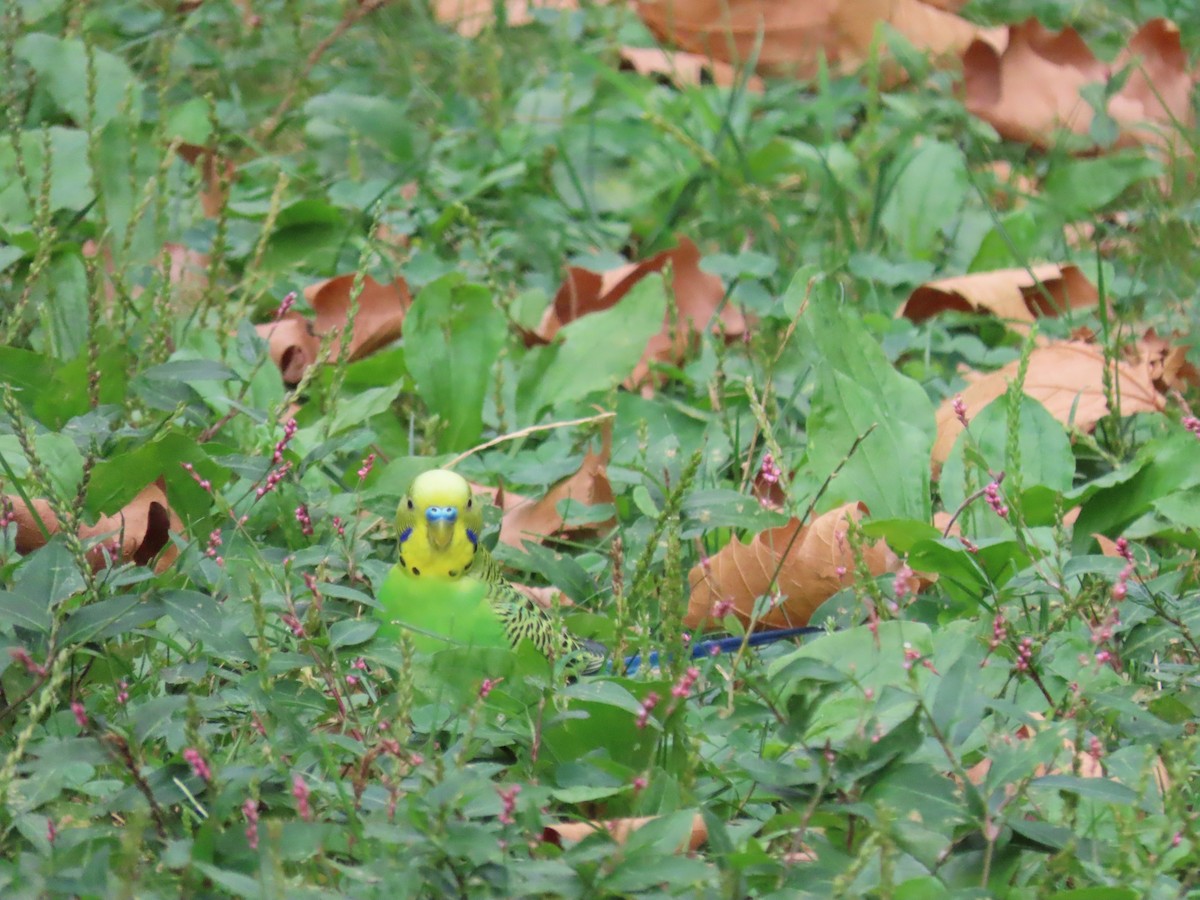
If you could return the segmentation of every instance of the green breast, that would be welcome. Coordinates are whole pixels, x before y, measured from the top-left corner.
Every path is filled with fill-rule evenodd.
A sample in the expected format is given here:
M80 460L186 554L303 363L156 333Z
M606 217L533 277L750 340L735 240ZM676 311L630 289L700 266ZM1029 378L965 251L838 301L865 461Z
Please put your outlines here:
M378 596L382 608L376 612L382 621L380 636L396 639L403 632L407 632L416 650L430 653L453 648L475 649L488 648L510 649L502 624L489 602L487 584L472 578L451 579L415 577L397 565L390 572Z

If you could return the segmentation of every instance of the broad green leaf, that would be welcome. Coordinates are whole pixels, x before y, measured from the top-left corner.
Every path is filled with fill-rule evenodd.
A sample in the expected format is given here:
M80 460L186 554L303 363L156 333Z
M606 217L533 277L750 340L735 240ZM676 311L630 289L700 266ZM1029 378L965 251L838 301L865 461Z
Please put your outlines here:
M644 354L648 341L662 329L668 300L662 275L652 274L638 282L613 308L584 315L562 327L550 346L531 349L521 366L519 401L529 398L523 405L524 419L533 420L547 407L567 404L613 388L629 377Z
M67 209L81 210L91 202L93 197L90 181L90 168L87 152L87 135L83 130L53 126L44 131L25 131L20 133L19 145L25 169L33 181L34 201L30 202L16 168L16 161L12 140L0 140L0 224L25 223L32 221L32 209L42 188L42 174L45 170L44 142L48 137L51 156L49 171L49 204L52 211Z
M1130 805L1136 803L1138 796L1136 792L1124 784L1103 777L1088 778L1071 775L1047 775L1032 781L1031 788L1046 788L1064 791L1084 797L1120 805Z
M477 442L482 434L484 402L492 391L495 363L506 337L506 326L503 314L495 305L488 287L467 282L460 274L452 274L434 281L419 292L405 320L405 359L420 395L431 413L438 416L445 427L439 433L439 450L464 450Z
M965 202L969 188L965 157L957 146L937 141L928 141L921 144L894 163L885 176L892 182L880 216L880 224L901 246L907 255L916 259L931 259L940 245L942 232L958 213Z
M920 385L896 371L856 317L836 306L827 289L816 289L804 322L821 360L808 419L808 444L803 468L808 478L807 486L815 487L845 460L844 465L821 499L820 509L830 509L847 502L865 502L873 518L910 518L927 523L931 515L929 464L935 430L933 406ZM874 426L874 430L846 461L854 441ZM807 288L794 282L788 293Z
M1136 459L1125 467L1137 470L1132 477L1117 481L1099 490L1081 489L1088 497L1075 524L1073 545L1075 552L1084 552L1092 543L1092 534L1099 533L1116 537L1122 529L1152 509L1156 502L1177 492L1187 490L1200 485L1200 468L1195 465L1197 441L1195 436L1181 427L1173 427L1169 432L1145 444L1140 450Z
M1162 164L1139 150L1126 150L1086 159L1064 156L1055 157L1045 179L1039 203L1048 206L1064 220L1069 221L1095 214L1137 182L1157 177L1162 174Z
M95 103L89 111L88 98L88 50L81 40L58 38L47 34L33 33L18 40L15 47L17 56L26 62L38 75L39 85L46 89L58 107L80 126L90 123L93 127L101 127L115 117L129 94L132 100L131 119L140 119L142 87L124 59L96 47L91 48L94 69Z
M31 297L35 307L41 310L44 332L49 344L44 349L60 361L74 360L85 354L88 326L88 298L89 290L86 273L80 253L76 251L57 254L53 259L45 276L35 284Z
M1013 472L1018 462L1008 459L1007 396L1000 396L971 419L969 427L961 432L942 469L939 484L943 505L948 510L957 510L963 503L967 494L983 487L992 479L988 472ZM1063 494L1071 488L1075 470L1075 461L1070 440L1063 427L1039 401L1022 394L1018 425L1017 446L1019 455L1019 468L1015 471L1023 491L1039 487L1048 488L1056 494ZM963 512L964 531L974 538L1008 534L1011 527L980 500ZM1001 487L1011 490L1018 479L1010 477ZM969 470L972 479L968 485L966 478Z
M84 458L71 438L61 433L43 432L34 438L34 451L60 496L72 499L83 476ZM17 478L24 479L29 475L30 467L16 435L0 435L0 455L6 464L5 473L10 469ZM34 494L29 499L36 499L38 495Z
M10 633L13 625L45 634L49 632L51 621L50 608L45 598L34 594L28 590L18 592L0 591L0 628Z

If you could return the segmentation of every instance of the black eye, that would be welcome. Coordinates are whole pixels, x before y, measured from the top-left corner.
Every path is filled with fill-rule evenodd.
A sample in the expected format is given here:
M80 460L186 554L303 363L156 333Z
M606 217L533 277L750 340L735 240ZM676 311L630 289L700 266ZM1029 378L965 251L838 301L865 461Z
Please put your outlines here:
M419 576L420 572L418 568L414 567L413 567L411 571L414 576Z
M471 498L469 498L466 505L468 509L472 507L473 501Z
M414 509L414 503L413 501L410 497L407 501L407 508L410 510Z

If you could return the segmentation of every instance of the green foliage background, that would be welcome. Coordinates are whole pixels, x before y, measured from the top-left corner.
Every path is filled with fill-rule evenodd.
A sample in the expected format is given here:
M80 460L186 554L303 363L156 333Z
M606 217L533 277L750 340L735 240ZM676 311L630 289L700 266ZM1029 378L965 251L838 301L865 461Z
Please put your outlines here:
M1091 435L1067 430L1016 391L979 411L939 477L931 482L932 409L963 387L962 368L992 370L1033 347L993 321L958 315L915 325L892 314L914 286L930 278L1052 259L1078 263L1111 300L1113 315L1046 320L1042 335L1091 326L1111 354L1146 327L1195 334L1197 192L1190 159L1162 162L1134 149L1083 158L1006 143L961 107L950 76L900 48L910 83L882 92L877 73L769 83L766 92L669 86L618 69L617 48L650 40L626 8L537 13L538 24L460 39L411 3L386 4L362 19L336 2L166 4L21 0L3 6L0 156L0 457L4 494L46 498L64 533L22 556L11 523L0 536L0 892L5 896L375 896L1184 897L1197 892L1197 500L1199 446L1173 397L1165 414L1106 418ZM395 557L391 513L412 475L496 436L594 413L612 410L612 508L565 511L573 523L617 523L578 540L497 551L526 581L558 587L578 602L567 623L623 652L664 650L662 670L567 684L547 673L509 680L481 699L474 668L441 666L375 634L373 595ZM767 450L790 480L787 514L863 499L874 513L849 544L880 537L936 581L916 597L861 570L813 617L832 632L806 642L702 661L686 698L680 621L692 564L784 518L743 501ZM535 327L569 264L602 269L670 247L679 233L694 239L756 327L739 344L705 333L652 397L618 389L662 320L670 278L650 277L613 310L569 324L551 347L526 348L516 329ZM255 330L291 291L346 271L407 280L417 296L402 341L360 361L310 369L298 386L286 387ZM169 570L123 563L94 570L73 526L115 511L159 475L185 527ZM1194 53L1200 20L1191 2L979 2L966 11L978 20L1074 24L1107 57L1150 15L1172 15ZM601 442L598 424L537 430L469 457L458 468L473 479L539 496ZM620 847L602 833L561 848L541 839L548 822L629 815L657 817ZM237 162L220 215L204 215L202 173L177 154L182 142ZM1131 212L1128 244L1111 257L1067 244L1063 226L1084 217L1110 236L1116 209ZM987 164L1002 159L1045 185L1018 210L995 207ZM171 246L204 254L202 278L186 287L168 277ZM971 546L929 525L973 497L960 520ZM1008 518L998 518L977 493L1000 473ZM1128 538L1131 561L1101 555L1093 534ZM698 814L709 831L703 850L679 854Z

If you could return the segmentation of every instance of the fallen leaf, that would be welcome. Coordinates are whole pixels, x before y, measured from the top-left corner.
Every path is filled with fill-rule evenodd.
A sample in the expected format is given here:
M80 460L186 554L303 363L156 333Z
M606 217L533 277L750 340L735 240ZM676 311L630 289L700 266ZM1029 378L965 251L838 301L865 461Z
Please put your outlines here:
M178 549L170 539L170 532L183 534L183 523L170 507L166 496L164 479L160 478L145 487L128 503L115 513L103 516L93 525L80 525L77 535L86 542L96 541L85 553L94 571L103 568L111 556L122 562L146 566L157 557L155 572L164 572L178 556ZM52 537L62 528L48 501L38 498L32 500L33 512L19 496L4 496L4 505L12 510L17 527L16 548L18 553L25 554L42 547L47 541L34 515L34 510Z
M1092 344L1079 341L1057 341L1032 350L1023 392L1043 404L1051 414L1063 424L1089 430L1110 412L1103 389L1105 363L1103 350ZM1146 369L1119 360L1114 375L1123 415L1163 410L1165 404L1162 396L1155 388ZM1016 376L1020 362L1016 360L1001 369L972 380L960 394L970 416L1007 391L1008 382ZM937 434L932 453L933 462L939 466L945 462L962 427L953 410L954 398L946 398L936 413Z
M234 163L215 154L208 148L193 144L183 143L178 146L177 153L188 165L199 166L202 188L200 194L201 207L205 217L214 218L219 216L226 199L226 191L222 188L223 182L226 190L237 172Z
M320 350L320 338L315 334L311 322L301 314L289 310L279 320L254 326L258 335L268 342L269 354L281 373L285 384L292 385L299 383L306 369L316 361Z
M622 47L619 54L624 68L628 68L644 76L660 76L679 86L694 86L712 83L722 87L732 87L739 83L739 71L728 63L693 53L667 50L660 48ZM753 75L746 79L746 89L760 94L765 89L761 79Z
M1053 34L1033 18L1010 27L1007 45L1001 51L986 41L972 42L963 55L965 99L968 110L991 124L1002 136L1042 147L1049 146L1059 129L1087 136L1094 115L1092 107L1079 93L1086 84L1103 83L1131 62L1135 67L1125 85L1108 101L1107 112L1120 126L1116 147L1166 143L1179 125L1190 129L1193 119L1189 97L1196 78L1189 70L1177 27L1166 19L1155 19L1144 25L1110 66L1099 60L1072 28Z
M308 367L318 361L322 336L338 331L330 346L330 358L337 359L341 351L340 333L345 330L349 318L355 275L346 274L310 285L303 293L316 316L313 322L294 310L287 310L280 319L255 326L257 333L268 342L270 355L282 374L284 382L290 385L298 383ZM401 336L403 320L413 301L406 282L401 277L385 285L366 275L358 299L349 349L349 359L354 360L370 354Z
M556 607L567 608L575 606L574 602L557 588L550 586L532 586L510 581L511 586L544 609L551 610Z
M716 554L689 572L690 599L684 625L695 630L720 623L712 619L715 606L724 600L732 604L731 612L749 626L756 600L776 587L782 599L755 623L760 628L785 628L805 625L820 604L853 581L855 564L853 552L845 538L848 519L860 520L867 509L862 503L849 503L825 513L805 526L793 517L786 525L759 533L747 544L736 537ZM900 561L883 540L862 548L871 572L876 575L900 569Z
M404 318L413 301L405 279L399 277L387 284L380 283L368 275L363 278L349 351L351 360L366 356L400 337ZM344 331L349 317L355 274L344 274L310 286L303 291L315 314L315 332L322 336L334 330ZM340 343L335 339L331 353L335 356L340 353Z
M473 38L497 21L495 2L491 0L435 0L432 6L434 18L440 22L452 25L462 37ZM532 23L534 19L533 10L548 9L567 11L579 8L578 0L503 0L504 17L507 27L517 27Z
M621 300L637 282L652 272L661 272L669 263L672 271L671 283L675 310L668 309L662 330L649 341L641 360L624 384L631 389L649 382L651 361L677 363L683 360L693 336L708 325L716 315L720 323L712 326L714 331L732 339L742 336L748 327L739 309L730 304L721 305L726 293L721 279L700 269L700 251L687 237L679 237L677 246L638 263L632 263L601 273L577 267L568 268L567 276L535 332L526 334L526 343L549 343L562 326L586 314L609 309Z
M1056 317L1064 311L1094 306L1098 301L1098 291L1075 265L1046 264L1027 268L1012 268L949 278L924 284L915 289L896 314L920 322L946 311L976 312L987 311L1024 332L1039 317Z
M1126 358L1130 363L1143 365L1155 388L1162 393L1169 391L1200 387L1200 371L1186 360L1190 345L1180 345L1158 335L1155 329L1150 328L1143 337L1126 348Z
M917 0L811 0L802 3L785 0L635 0L637 13L658 38L687 51L736 65L750 61L757 47L758 71L809 77L816 75L823 57L835 70L846 71L857 67L870 57L878 25L886 23L893 27L918 49L931 51L936 55L956 55L978 38L1000 44L1006 36L1003 29L982 29L940 8Z
M498 488L472 484L473 489L492 498L493 502L503 510L499 540L511 546L518 547L530 540L538 542L565 532L564 520L557 507L560 502L567 499L584 506L613 503L614 497L606 472L611 450L611 428L606 424L602 430L602 445L598 452L588 450L579 469L573 474L555 483L542 498L533 499ZM588 528L593 531L607 526L606 522Z
M543 831L542 840L560 847L566 842L575 843L598 831L606 831L617 844L624 844L632 833L658 817L621 818L595 821L554 823L546 826ZM700 813L696 813L693 818L692 829L689 837L676 851L697 850L707 841L707 828Z

